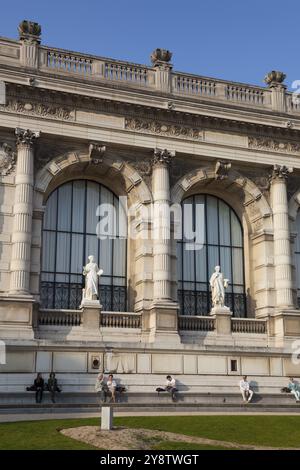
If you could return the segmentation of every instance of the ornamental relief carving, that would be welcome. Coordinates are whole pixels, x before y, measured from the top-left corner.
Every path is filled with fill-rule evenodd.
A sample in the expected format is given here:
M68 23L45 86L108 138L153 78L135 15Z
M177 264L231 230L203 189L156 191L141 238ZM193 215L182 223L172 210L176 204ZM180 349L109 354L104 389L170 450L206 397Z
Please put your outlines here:
M139 132L143 132L165 136L175 137L180 138L191 139L201 141L203 140L203 130L186 126L179 125L173 124L168 124L157 121L151 120L146 120L131 118L125 118L125 128L131 130Z
M289 142L272 139L265 137L254 137L250 136L248 139L248 147L253 149L262 150L266 150L279 152L286 153L300 153L300 144L292 142Z
M69 121L75 119L74 112L70 109L65 108L61 106L57 106L48 104L29 102L25 102L18 100L13 99L8 101L6 105L1 105L0 108L1 111L12 112L20 113L28 115L32 115L49 118L60 120L65 120Z
M8 144L4 143L3 143L1 144L0 145L0 174L1 176L5 176L9 174L14 170L16 161L16 154Z

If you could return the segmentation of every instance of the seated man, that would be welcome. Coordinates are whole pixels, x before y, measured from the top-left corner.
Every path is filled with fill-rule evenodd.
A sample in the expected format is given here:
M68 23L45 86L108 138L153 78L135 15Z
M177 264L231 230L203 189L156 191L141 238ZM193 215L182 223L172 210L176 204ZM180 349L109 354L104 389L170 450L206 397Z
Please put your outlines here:
M47 388L50 393L52 403L55 403L55 398L56 392L61 392L61 390L58 386L57 380L54 372L51 372L48 379Z
M106 380L103 373L99 373L101 374L98 374L95 385L95 390L98 394L99 392L101 402L106 402L106 399L109 391L107 385Z
M178 391L176 388L176 380L170 375L169 374L166 378L166 383L165 390L169 392L171 394L172 400L172 401L176 401L176 392Z
M295 378L290 378L290 383L289 381L288 387L292 394L295 396L296 402L299 402L300 400L300 389L299 384L293 379Z
M247 380L247 376L243 376L242 380L240 380L239 385L241 393L242 393L243 401L248 403L251 401L254 392L250 389L250 385L248 381Z

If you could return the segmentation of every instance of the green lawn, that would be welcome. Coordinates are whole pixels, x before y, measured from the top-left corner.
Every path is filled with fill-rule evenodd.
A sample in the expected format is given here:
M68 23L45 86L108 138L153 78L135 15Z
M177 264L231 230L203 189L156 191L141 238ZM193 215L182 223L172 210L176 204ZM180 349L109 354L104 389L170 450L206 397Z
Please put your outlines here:
M300 447L300 416L229 416L206 416L130 417L115 418L114 422L115 426L123 426L134 428L145 428L173 432L177 433L245 444L252 444L276 447ZM58 429L70 427L99 424L99 419L93 418L80 419L31 421L0 424L0 450L33 449L58 449L63 450L94 449L90 446L73 440L59 433ZM206 446L172 442L157 445L156 449L184 449L189 450L221 448L221 447Z

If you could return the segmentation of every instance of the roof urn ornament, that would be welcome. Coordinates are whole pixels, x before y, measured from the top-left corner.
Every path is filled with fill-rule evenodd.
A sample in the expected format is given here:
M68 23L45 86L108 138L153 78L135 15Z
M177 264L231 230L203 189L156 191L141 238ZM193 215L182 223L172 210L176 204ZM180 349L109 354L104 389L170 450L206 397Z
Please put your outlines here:
M39 44L41 40L41 25L36 22L31 21L27 20L23 20L19 25L18 29L19 35L19 37L21 41L25 41L31 43L35 43Z
M264 82L270 87L278 85L280 85L284 86L284 84L283 83L287 75L280 71L277 71L273 70L266 75L264 79Z
M162 65L171 67L170 61L172 57L172 53L168 50L160 48L156 48L152 53L150 57L152 62L153 66L160 66Z

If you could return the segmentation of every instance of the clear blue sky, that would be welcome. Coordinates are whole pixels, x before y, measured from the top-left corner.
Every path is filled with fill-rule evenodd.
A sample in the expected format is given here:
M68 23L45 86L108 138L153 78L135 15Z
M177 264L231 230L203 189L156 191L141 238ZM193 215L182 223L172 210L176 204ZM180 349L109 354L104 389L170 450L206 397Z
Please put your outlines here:
M186 72L261 85L265 73L273 69L281 70L287 74L287 85L300 78L300 29L299 25L300 11L300 2L296 0L217 0L213 1L195 0L32 0L3 0L1 7L0 28L0 35L17 39L17 25L23 18L39 22L42 26L42 44L145 64L149 64L149 56L152 50L157 47L167 48L173 52L174 69Z

